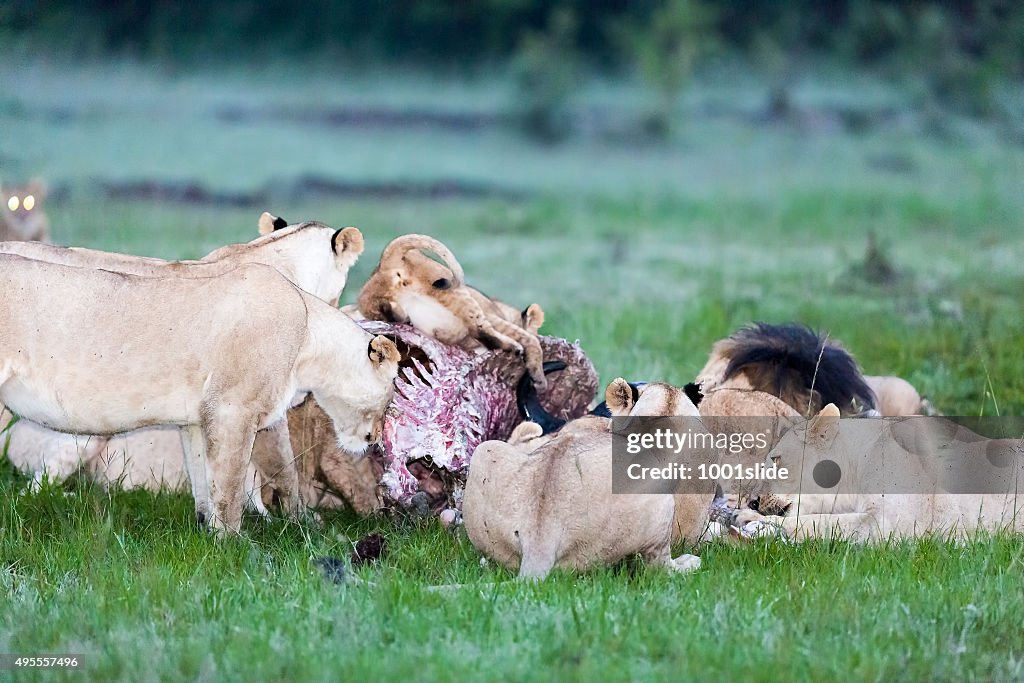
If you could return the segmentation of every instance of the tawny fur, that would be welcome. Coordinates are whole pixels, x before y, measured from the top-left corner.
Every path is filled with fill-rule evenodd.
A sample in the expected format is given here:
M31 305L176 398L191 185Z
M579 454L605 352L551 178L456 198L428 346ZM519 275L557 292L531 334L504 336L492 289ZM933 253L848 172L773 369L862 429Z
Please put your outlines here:
M0 299L0 401L20 416L56 430L70 433L113 434L163 423L183 427L182 443L192 456L185 462L205 462L210 493L196 505L217 530L239 531L244 477L256 431L279 422L296 397L310 392L332 419L340 446L360 451L381 437L384 411L393 394L400 354L392 341L365 333L345 315L301 290L268 265L246 264L211 278L142 277L41 262L0 254L0 290L18 294ZM301 502L296 494L286 507L297 514Z
M543 389L548 385L542 369L543 355L536 333L544 321L543 310L535 303L522 312L490 297L465 284L463 269L449 249L435 239L424 235L409 234L395 239L384 249L378 266L362 289L358 299L358 311L368 319L411 324L441 342L466 348L497 348L523 353L527 369L538 388ZM425 255L422 250L433 251L443 260L443 264Z
M699 567L700 559L692 554L671 558L670 546L683 539L696 543L706 529L708 509L715 491L711 481L706 491L662 494L612 494L612 454L611 419L589 415L570 422L552 437L540 437L537 429L521 426L514 431L515 442L491 441L481 444L474 454L465 490L463 512L467 535L480 552L527 578L544 578L552 569L563 568L581 571L597 565L612 564L638 553L651 563L679 571L691 571ZM606 401L613 416L697 415L696 409L682 390L658 382L641 387L635 402L631 386L619 378L606 389Z

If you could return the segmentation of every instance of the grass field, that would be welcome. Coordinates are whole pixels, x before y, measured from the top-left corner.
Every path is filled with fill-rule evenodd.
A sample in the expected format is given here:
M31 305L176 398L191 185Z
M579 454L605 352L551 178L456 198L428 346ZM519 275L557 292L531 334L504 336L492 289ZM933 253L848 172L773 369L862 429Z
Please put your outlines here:
M502 124L459 130L428 126L321 125L308 120L260 118L269 111L326 113L340 108L500 115L510 99L501 80L460 82L395 75L336 77L290 73L158 74L130 65L79 67L14 62L0 64L0 176L45 175L57 195L48 207L55 241L174 258L198 256L221 244L250 238L261 210L363 229L368 251L350 277L350 301L389 238L405 232L429 232L451 245L475 285L514 304L540 302L547 312L546 332L580 340L606 382L617 376L685 383L701 368L712 342L750 320L807 322L845 343L868 373L905 376L947 414L1021 415L1024 408L1024 148L981 123L920 113L901 91L869 78L823 72L799 86L795 100L810 113L802 122L760 122L755 115L765 88L749 75L698 84L680 111L685 121L676 140L661 145L586 129L562 146L540 147ZM842 543L712 545L701 550L703 569L684 578L633 565L524 585L480 559L462 532L451 534L432 521L329 515L323 528L246 520L244 538L217 542L195 530L187 494L102 491L81 480L19 497L25 478L0 463L0 653L84 655L84 678L134 680L499 679L1012 679L1024 676L1024 543L1015 537L980 538L961 547L936 539L866 549ZM257 192L261 202L184 202L110 198L103 187L138 180L193 182L214 194ZM618 131L637 113L639 96L626 84L593 83L578 96L580 114ZM317 557L347 557L353 541L373 529L388 538L390 551L380 565L358 570L359 582L332 584L316 568ZM302 179L315 174L347 183L399 183L403 188L456 180L486 190L431 200L411 193L307 192ZM894 121L854 130L814 114L851 103L897 110ZM875 284L860 275L870 231L899 275L889 284ZM455 591L431 592L430 585L471 583ZM225 110L263 113L250 119L218 115Z

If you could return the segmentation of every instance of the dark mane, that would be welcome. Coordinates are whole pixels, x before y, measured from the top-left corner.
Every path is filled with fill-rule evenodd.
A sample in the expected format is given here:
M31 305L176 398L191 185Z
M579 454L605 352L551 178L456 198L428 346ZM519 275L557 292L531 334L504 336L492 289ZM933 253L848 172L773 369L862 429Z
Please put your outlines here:
M739 330L729 337L723 351L728 362L723 380L727 380L743 372L755 389L777 396L802 413L815 412L828 403L833 403L845 414L852 414L876 407L876 399L852 356L840 345L808 327L793 323L778 325L756 323Z

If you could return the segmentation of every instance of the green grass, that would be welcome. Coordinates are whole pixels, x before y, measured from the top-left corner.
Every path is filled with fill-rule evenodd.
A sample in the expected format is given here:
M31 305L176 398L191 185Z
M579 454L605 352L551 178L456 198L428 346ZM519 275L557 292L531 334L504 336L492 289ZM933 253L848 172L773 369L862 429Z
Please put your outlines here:
M476 552L461 533L452 535L433 522L355 521L343 515L329 519L324 529L303 528L283 522L247 524L247 538L218 542L193 530L188 496L103 492L81 484L28 497L8 498L0 514L6 532L0 542L0 587L12 607L0 616L0 649L11 652L71 652L82 654L89 678L130 680L203 678L313 680L404 676L418 680L567 678L580 680L652 677L666 680L715 678L725 672L739 679L811 678L880 679L1007 679L1021 676L1023 545L1014 538L980 538L961 547L933 539L864 549L843 543L712 545L703 549L704 569L685 578L635 565L578 576L559 574L538 585L515 583L506 571L480 566ZM312 559L348 555L351 540L370 530L381 530L393 549L380 566L357 571L359 581L338 585L323 580ZM471 585L438 593L428 588L453 582Z
M372 90L315 76L163 77L125 67L59 69L43 64L4 64L0 71L9 88L0 101L0 160L17 175L41 174L72 192L49 207L55 241L171 258L194 258L225 242L247 240L263 207L292 218L358 225L367 237L367 254L352 272L345 300L352 300L390 237L411 231L433 234L454 248L474 285L515 304L539 302L547 312L546 332L580 340L602 375L685 383L700 369L713 342L749 320L804 321L843 341L868 373L903 375L948 414L1021 414L1024 409L1024 195L1024 153L978 124L952 143L914 126L857 133L803 131L726 119L693 119L672 144L642 147L585 137L556 148L537 147L505 130L466 135L265 125L230 128L209 115L218 104L425 107L489 111L507 106L499 82L422 84L395 78ZM632 565L523 585L493 566L483 566L463 532L449 533L433 522L329 515L323 527L246 519L244 538L218 542L194 529L186 494L102 491L80 480L22 497L25 479L0 458L0 653L79 652L90 679L499 679L1020 679L1024 658L1021 539L984 537L959 547L936 538L865 549L842 543L711 545L701 550L703 569L684 578ZM244 209L106 200L96 194L92 178L195 178L217 189L250 189L277 177L283 183L307 171L360 180L455 178L529 190L524 201L466 200L275 199L272 206ZM352 542L371 530L385 535L391 551L379 566L358 570L360 581L337 586L321 577L315 559L348 556ZM854 276L872 230L902 277L894 287L875 286ZM859 82L854 88L812 82L799 92L807 102L856 99L861 90L901 107L900 94ZM584 101L630 115L629 87L597 83L583 94ZM730 102L749 111L756 96L713 83L694 92L692 102ZM894 174L871 166L880 153L909 158L913 170ZM81 114L64 124L44 114L61 105ZM432 592L430 585L471 583L458 591Z

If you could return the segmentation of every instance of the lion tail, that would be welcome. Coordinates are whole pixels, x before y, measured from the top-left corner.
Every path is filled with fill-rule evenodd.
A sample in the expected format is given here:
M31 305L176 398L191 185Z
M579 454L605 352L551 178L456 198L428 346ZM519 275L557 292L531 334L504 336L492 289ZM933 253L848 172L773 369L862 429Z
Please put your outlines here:
M557 550L556 541L538 542L533 539L520 539L521 545L521 561L517 579L532 579L537 580L545 578L554 567L557 561Z

